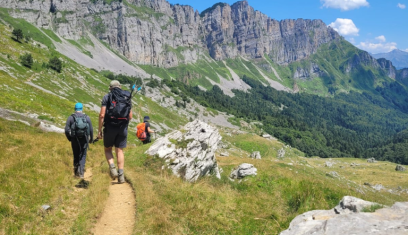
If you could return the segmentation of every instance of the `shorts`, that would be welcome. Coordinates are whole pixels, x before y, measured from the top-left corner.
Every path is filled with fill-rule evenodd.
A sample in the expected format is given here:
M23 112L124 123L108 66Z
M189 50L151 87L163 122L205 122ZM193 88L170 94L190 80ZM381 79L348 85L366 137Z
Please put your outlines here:
M127 144L127 124L124 124L120 126L113 126L105 125L105 127L103 131L103 135L104 147L107 148L113 147L113 146L117 148L125 148Z

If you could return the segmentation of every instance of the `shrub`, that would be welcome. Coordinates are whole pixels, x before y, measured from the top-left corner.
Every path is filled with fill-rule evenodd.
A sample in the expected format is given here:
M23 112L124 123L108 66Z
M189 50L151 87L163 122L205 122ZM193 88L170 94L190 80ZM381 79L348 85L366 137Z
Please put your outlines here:
M20 60L21 64L29 68L31 68L33 64L33 59L31 54L27 53L25 54L21 56L20 55Z
M11 34L15 36L17 41L21 41L19 40L22 39L24 36L23 31L20 29L15 29L11 32L13 33Z
M62 68L62 63L55 55L54 57L50 59L48 64L49 68L50 68L58 72L59 73L61 72Z

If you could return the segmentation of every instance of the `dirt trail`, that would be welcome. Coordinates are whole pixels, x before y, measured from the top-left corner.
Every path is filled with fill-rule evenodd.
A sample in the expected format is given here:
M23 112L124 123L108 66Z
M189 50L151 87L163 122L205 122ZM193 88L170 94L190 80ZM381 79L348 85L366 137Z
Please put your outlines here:
M120 184L119 185L116 180L111 182L111 184L109 187L109 196L102 215L95 226L93 230L93 234L98 235L108 235L119 234L121 235L132 234L133 229L135 222L136 217L135 214L135 199L132 187L128 183Z

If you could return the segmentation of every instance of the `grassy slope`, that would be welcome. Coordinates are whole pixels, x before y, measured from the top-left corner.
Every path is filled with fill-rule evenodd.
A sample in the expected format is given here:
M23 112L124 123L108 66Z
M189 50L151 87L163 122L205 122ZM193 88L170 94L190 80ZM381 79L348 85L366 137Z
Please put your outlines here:
M286 228L295 216L307 210L332 208L346 194L389 205L396 201L407 201L407 194L395 195L384 191L377 193L362 186L363 182L380 183L388 188L408 188L404 179L407 173L394 172L394 164L382 162L368 165L361 159L336 159L339 163L332 169L321 167L325 160L316 158L308 159L301 157L301 152L286 149L287 157L283 160L276 160L276 151L282 147L281 143L268 141L252 135L225 136L226 140L245 151L260 150L263 157L262 161L243 158L231 150L231 157L225 158L218 157L219 165L223 168L222 179L205 178L194 184L185 183L162 169L163 162L143 154L149 145L126 149L126 173L135 188L137 200L137 223L134 233L201 234L253 234L276 233ZM90 151L88 165L93 167L93 180L89 190L75 196L72 192L75 182L72 178L71 155L69 145L62 135L46 133L18 124L0 120L0 137L5 147L0 159L7 159L0 174L4 183L1 192L1 231L10 234L22 232L39 233L62 233L66 232L82 234L89 230L105 199L108 181L101 143ZM0 35L0 66L9 72L0 71L0 80L7 96L1 98L2 107L25 112L34 112L47 116L60 125L72 111L73 104L77 101L98 104L102 96L106 92L107 80L99 75L74 63L62 55L57 55L64 60L64 71L60 74L40 67L41 63L48 61L49 56L55 52L25 43L18 43L10 38L11 30L0 24L0 30L6 34ZM174 128L186 121L172 112L161 107L149 99L138 96L134 100L148 110L134 109L137 119L149 113L156 120ZM258 169L258 175L240 183L228 181L227 177L233 168L244 162L253 163ZM27 79L55 93L60 90L59 86L76 87L65 94L65 100L32 87L24 83ZM30 51L37 62L33 69L25 68L18 63L19 54ZM48 203L56 207L43 218L37 214L39 206ZM325 175L330 171L335 171L340 175L355 182L342 181ZM355 168L349 167L351 162L363 164ZM10 159L8 154L17 152L17 158ZM24 195L35 193L39 196L29 198ZM137 143L132 134L130 143ZM176 72L162 70L175 76ZM96 124L96 113L91 116ZM360 187L364 189L365 195L359 192ZM252 71L243 73L257 73L247 66ZM44 151L47 147L53 152ZM46 146L41 149L34 146ZM11 172L17 177L10 177Z
M74 186L77 182L72 178L72 153L69 143L62 134L43 133L35 129L16 122L5 121L0 118L0 137L4 150L0 155L0 159L6 163L1 166L0 177L2 181L2 186L0 192L0 233L11 234L31 233L36 234L59 234L63 233L82 234L89 232L102 208L107 197L107 190L109 179L103 151L102 143L98 142L96 147L91 146L87 166L93 168L93 180L88 190L79 192ZM0 97L1 107L24 113L34 113L60 127L64 127L66 119L73 111L74 103L79 102L99 106L101 98L108 90L108 79L93 71L77 64L66 57L48 48L52 47L37 46L35 41L20 43L11 38L11 28L0 23L0 87L4 91ZM163 108L148 98L138 95L133 99L137 104L133 110L137 120L146 115L150 115L155 122L163 122L170 127L175 127L185 123L186 119ZM47 63L52 54L58 56L63 62L63 71L59 73L42 67L41 63ZM34 66L30 69L23 66L19 63L19 56L25 53L31 53L34 59ZM136 123L132 123L128 144L131 146L139 143L133 134ZM85 107L84 111L90 116L96 129L98 113ZM52 206L51 212L43 216L38 213L42 204L48 204ZM51 94L27 84L26 82L31 82L53 93ZM41 33L39 30L25 22L30 27L30 31ZM140 103L146 107L145 111L140 110ZM41 36L35 36L33 40L42 40Z
M149 146L144 146L128 151L127 166L136 170L126 173L136 190L137 210L137 219L135 233L158 234L275 234L287 228L290 222L296 215L311 210L333 208L343 196L348 195L354 196L367 200L390 205L397 201L407 201L408 193L397 195L384 191L378 192L361 185L365 182L373 184L381 184L388 188L395 189L399 186L406 189L408 185L404 179L407 173L395 172L394 165L386 162L380 162L373 164L369 164L360 159L335 159L336 163L333 168L322 167L327 159L311 158L302 158L302 153L294 149L286 148L279 142L266 140L258 136L249 134L225 136L225 140L232 143L234 149L240 148L245 151L260 150L263 155L263 160L255 160L244 157L239 152L229 149L230 157L217 157L219 166L223 168L222 179L206 178L192 184L187 183L173 176L166 170L162 170L163 162L159 159L147 156L143 153ZM230 182L227 177L233 168L242 163L252 163L258 170L258 175L247 179L241 182ZM277 150L285 148L286 154L284 160L278 160L276 156ZM341 179L334 178L326 174L334 170L340 175ZM349 166L353 162L361 165L354 167Z
M98 214L102 211L104 203L107 197L107 190L109 179L101 164L104 163L103 150L102 146L92 146L88 154L86 169L92 168L92 181L87 190L80 189L73 187L80 181L73 177L72 152L69 143L63 135L52 133L45 133L35 128L27 126L19 122L7 121L0 119L0 140L4 149L0 153L0 159L3 163L0 172L0 178L2 185L0 192L0 234L63 234L67 233L76 234L83 234L91 228ZM47 213L41 210L41 205L50 205L51 209Z

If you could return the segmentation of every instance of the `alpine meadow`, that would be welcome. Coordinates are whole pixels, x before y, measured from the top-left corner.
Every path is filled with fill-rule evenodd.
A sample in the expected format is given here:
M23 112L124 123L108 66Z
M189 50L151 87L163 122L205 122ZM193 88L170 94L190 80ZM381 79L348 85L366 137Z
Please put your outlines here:
M261 1L213 2L184 5L176 0L0 0L0 140L3 148L0 154L0 234L336 234L407 234L408 202L408 67L403 59L407 51L379 36L378 44L357 42L358 38L369 34L362 27L354 33L347 34L337 24L345 21L351 29L357 29L353 22L340 17L352 17L358 10L366 14L379 8L379 1L314 0L298 14L302 14L316 6L316 14L333 15L333 24L323 19L274 19L269 8L292 14L298 12L304 2L296 0L283 6L279 1L263 2L267 14L254 8ZM79 137L77 117L72 114L86 114L80 121L83 129ZM393 1L393 7L404 12L405 5ZM374 51L388 45L390 50ZM287 11L289 4L297 9Z

